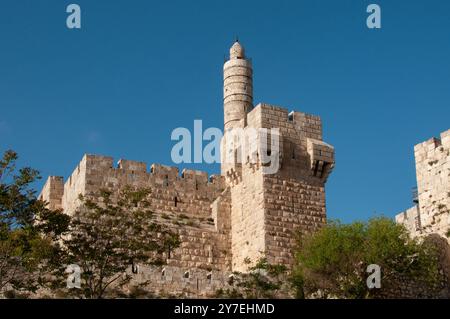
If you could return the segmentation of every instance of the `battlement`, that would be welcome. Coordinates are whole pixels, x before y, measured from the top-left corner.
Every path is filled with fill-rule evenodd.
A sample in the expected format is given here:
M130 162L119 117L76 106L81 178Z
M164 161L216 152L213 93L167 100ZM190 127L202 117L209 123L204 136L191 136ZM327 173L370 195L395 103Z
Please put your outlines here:
M64 184L63 177L57 176L49 176L45 183L41 192L38 197L39 199L44 201L48 203L48 207L53 210L62 208L62 198L64 190Z
M334 153L334 147L322 141L322 124L319 116L294 111L290 112L286 108L260 103L247 114L246 126L242 128L236 128L225 135L221 145L222 161L222 175L226 177L228 182L236 186L242 179L243 169L249 168L254 171L262 168L266 172L275 172L290 178L305 179L317 178L320 182L325 181L331 172L335 164ZM267 133L263 134L259 129L267 129ZM269 170L264 168L268 166L272 168ZM275 145L277 149L271 149ZM271 169L276 166L279 169ZM278 163L273 163L274 159Z
M179 176L179 171L178 167L173 167L160 164L151 164L151 166L150 173L156 176L163 176L169 180L174 181L172 180L176 180Z
M195 170L185 169L180 174L178 167L155 164L150 164L150 170L145 162L120 159L115 167L113 157L89 154L85 154L65 183L62 177L50 176L43 188L40 198L49 202L52 209L62 209L71 215L80 205L79 195L94 195L101 189L119 190L126 185L139 188L155 188L155 192L162 192L158 189L163 188L173 195L167 195L167 200L175 201L182 210L184 206L181 193L191 192L197 197L212 197L216 196L225 189L225 177L218 175L208 176L207 172ZM199 213L208 216L209 204L203 207Z
M450 149L450 130L446 130L448 131L443 132L440 134L440 138L433 137L426 141L415 145L414 150L416 157L419 156L424 156L428 154L432 156L433 156L434 152L439 149L446 149L446 150Z
M113 194L113 201L120 190L127 186L138 188L146 188L150 190L147 200L149 204L149 208L160 222L170 225L173 230L178 232L183 242L180 248L172 252L167 261L172 266L197 268L206 267L213 269L226 270L230 269L230 229L229 214L230 204L227 196L222 195L223 199L216 201L225 189L225 178L217 175L208 176L207 172L185 169L180 174L178 167L155 164L148 165L144 162L120 159L115 166L112 157L97 155L85 154L65 183L62 177L49 177L42 191L41 197L50 203L50 208L60 208L67 214L72 215L82 204L78 195L82 195L95 201L101 189L110 190Z
M63 183L63 177L61 176L49 176L45 183L43 188L46 188L53 189L57 188L59 184ZM39 197L43 196L42 195L42 191L40 195Z
M147 172L146 163L142 162L133 161L120 159L118 162L118 164L117 168L123 170L134 172Z
M289 112L287 108L272 105L264 103L260 103L253 108L247 115L247 125L257 128L281 128L287 136L292 135L300 134L306 137L322 140L322 123L320 117L315 115L305 113L297 111L293 111Z
M137 174L147 174L147 176L164 178L167 182L180 181L195 181L198 183L217 185L223 185L223 178L219 175L212 174L210 177L207 172L198 170L183 169L180 175L179 167L171 166L155 163L149 165L150 169L147 169L147 163L143 162L121 159L117 162L117 166L113 166L113 158L111 157L99 155L85 154L80 163L75 170L71 177L74 178L78 175L77 172L83 167L88 170L97 170L114 171L118 173Z

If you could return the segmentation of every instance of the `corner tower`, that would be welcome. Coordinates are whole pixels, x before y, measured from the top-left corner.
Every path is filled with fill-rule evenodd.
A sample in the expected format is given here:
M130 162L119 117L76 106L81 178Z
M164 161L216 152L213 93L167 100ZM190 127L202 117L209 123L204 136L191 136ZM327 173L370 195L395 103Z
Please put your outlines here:
M242 128L246 126L246 116L253 106L253 73L251 61L245 58L245 50L237 40L230 49L230 53L229 60L224 63L223 71L224 75L224 129L226 130L234 128Z
M263 257L273 264L293 265L294 260L293 251L298 233L313 232L326 224L325 183L334 166L334 147L322 141L322 121L319 117L263 103L253 106L253 83L251 62L246 59L243 47L237 42L231 47L229 60L224 64L224 124L225 132L221 147L221 172L225 179L230 198L231 252L231 265L233 271L247 272L250 266ZM269 156L270 162L265 161Z

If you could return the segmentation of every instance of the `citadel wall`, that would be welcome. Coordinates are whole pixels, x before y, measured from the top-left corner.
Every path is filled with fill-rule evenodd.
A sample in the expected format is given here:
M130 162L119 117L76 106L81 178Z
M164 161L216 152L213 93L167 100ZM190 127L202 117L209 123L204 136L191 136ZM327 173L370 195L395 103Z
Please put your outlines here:
M169 265L178 267L229 270L231 257L230 253L231 249L229 211L229 200L223 192L225 188L222 176L213 176L209 179L207 173L193 170L184 170L180 176L177 168L153 164L149 173L145 163L126 160L120 160L117 167L113 167L113 159L109 157L92 155L85 155L80 163L64 185L64 193L59 193L59 199L53 193L48 191L49 187L45 187L40 197L49 202L50 207L54 207L61 201L63 211L69 214L73 214L82 202L77 199L79 195L94 199L98 196L99 190L103 189L111 191L116 194L126 186L138 188L147 188L151 190L148 200L150 204L149 209L155 212L159 221L165 224L178 233L182 242L181 246L173 251L166 259ZM56 178L50 177L47 183L53 185ZM61 181L61 177L56 180Z
M132 284L146 283L150 289L159 295L197 297L213 296L216 289L232 287L232 271L245 271L261 257L266 257L270 263L292 265L293 259L292 250L296 243L296 236L300 233L314 232L326 223L325 183L335 164L334 148L323 141L321 117L298 112L289 112L284 108L261 103L253 107L253 63L245 57L244 48L236 41L230 49L230 59L224 63L224 129L279 129L279 150L271 149L271 145L258 149L257 162L243 158L230 163L222 160L220 176L213 175L209 178L206 172L183 170L180 176L178 168L155 164L148 171L145 163L121 159L116 167L111 157L92 155L85 155L65 183L62 177L49 177L39 197L48 202L51 209L61 209L68 214L73 214L81 205L79 195L95 199L101 189L111 190L115 195L126 186L151 189L149 196L150 209L154 211L157 219L178 233L182 243L180 247L165 255L167 263L165 267L141 267L137 274L133 274ZM415 237L435 233L444 237L450 226L450 130L441 134L440 140L435 138L415 146L415 152L418 195L417 205L396 216L396 221L405 225ZM393 286L386 290L386 296L396 297L400 288L402 296L428 295L415 283L406 283L399 277L399 286ZM279 170L271 174L264 174L264 168L268 165L260 160L263 153L274 155L279 164ZM262 136L258 135L252 142L262 146ZM450 252L446 251L444 258L448 265ZM234 156L241 146L235 145L236 149L231 150ZM222 144L220 153L225 153ZM449 287L448 282L441 289Z
M159 220L179 233L182 244L167 259L167 265L177 279L160 278L160 270L153 268L141 273L142 281L146 275L169 290L178 291L185 286L181 285L180 274L199 272L199 281L195 280L196 287L209 287L203 285L206 271L217 271L217 278L226 278L230 271L245 271L261 257L266 257L270 263L280 263L290 266L293 261L292 251L298 232L313 232L326 223L325 183L334 166L334 148L322 141L322 125L320 117L299 112L288 113L287 109L266 104L259 104L253 108L253 73L251 61L245 57L244 48L236 41L230 49L230 59L224 63L224 129L279 129L279 134L270 133L269 139L279 138L279 149L273 149L262 141L268 136L257 135L251 143L265 147L256 149L256 162L243 158L239 161L221 163L221 176L209 176L204 172L184 170L180 176L177 168L154 164L148 172L146 163L121 160L116 168L111 157L86 155L63 186L62 178L50 178L40 197L49 202L50 207L59 207L69 214L73 214L81 204L79 194L95 199L100 189L107 189L116 194L127 185L134 187L152 189L149 198L150 206ZM267 164L260 160L264 153L279 163L279 170L266 175L265 170ZM240 146L230 150L234 156ZM227 153L221 148L222 156Z
M229 272L196 268L187 269L185 268L166 265L158 267L154 266L140 266L137 274L132 274L132 281L127 285L128 289L144 284L147 290L152 292L155 296L162 297L206 298L211 298L215 297L218 290L223 289L232 289L234 286L234 275Z
M433 233L438 234L445 238L447 233L450 229L450 129L440 134L440 139L434 138L419 144L414 147L418 196L417 197L417 205L402 213L396 216L396 221L406 226L413 236L425 236Z

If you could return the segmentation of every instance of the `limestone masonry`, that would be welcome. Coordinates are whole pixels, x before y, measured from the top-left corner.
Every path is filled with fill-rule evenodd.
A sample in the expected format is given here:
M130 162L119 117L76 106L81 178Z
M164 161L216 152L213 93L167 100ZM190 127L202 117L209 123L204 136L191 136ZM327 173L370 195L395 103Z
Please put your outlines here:
M445 132L441 133L441 139L433 138L414 147L416 168L417 188L417 192L414 197L415 206L401 213L396 216L396 221L405 225L409 230L413 236L420 237L435 233L445 238L447 233L450 229L450 129Z
M222 163L221 174L208 177L207 173L185 169L180 173L178 168L155 164L148 169L145 163L120 159L116 167L111 157L95 155L85 155L68 180L64 181L62 177L49 176L40 196L53 209L61 209L68 214L73 214L80 205L79 194L93 198L101 188L117 192L126 185L151 188L150 203L158 218L179 233L182 243L180 247L166 256L168 266L159 268L141 269L135 280L150 280L155 290L172 294L183 293L193 296L205 296L232 283L232 271L247 271L248 267L260 257L266 257L270 263L281 263L289 266L293 263L292 249L295 243L295 232L312 232L326 223L325 183L334 166L334 148L322 141L322 125L320 117L266 104L253 105L253 76L252 63L245 55L244 49L237 40L230 50L230 59L224 63L224 129L279 128L280 146L278 150L265 150L278 158L280 168L275 174L263 174L264 162L247 160ZM448 167L449 136L445 141ZM424 206L432 202L423 195ZM425 157L428 147L415 152L424 152ZM430 183L423 177L424 183ZM240 146L236 145L236 153Z

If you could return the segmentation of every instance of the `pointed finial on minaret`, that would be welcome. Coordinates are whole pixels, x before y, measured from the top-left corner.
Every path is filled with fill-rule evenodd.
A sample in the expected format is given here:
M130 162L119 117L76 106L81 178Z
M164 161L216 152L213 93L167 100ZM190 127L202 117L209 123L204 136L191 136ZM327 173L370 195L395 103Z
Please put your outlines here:
M237 38L236 37L236 42L234 43L230 49L230 59L245 59L245 51L241 44L239 42Z

